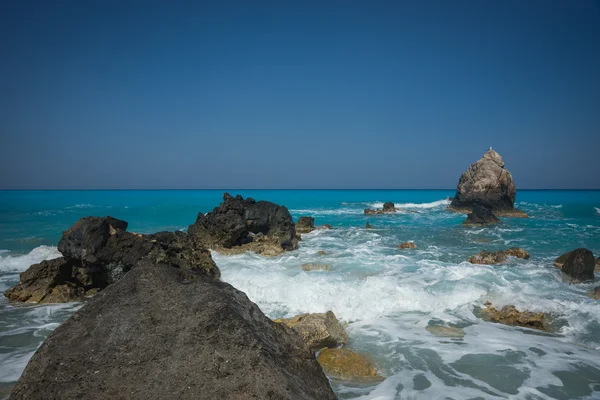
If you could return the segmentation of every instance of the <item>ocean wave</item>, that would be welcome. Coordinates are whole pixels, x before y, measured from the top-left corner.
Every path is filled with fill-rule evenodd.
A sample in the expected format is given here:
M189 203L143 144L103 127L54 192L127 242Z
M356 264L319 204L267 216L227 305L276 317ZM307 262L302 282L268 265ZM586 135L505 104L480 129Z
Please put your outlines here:
M0 253L0 272L21 272L27 269L31 265L46 260L54 259L62 256L62 254L58 251L56 247L43 245L33 249L28 254L20 255L5 255L5 253Z
M76 204L72 206L65 207L65 209L81 209L94 208L99 206L87 203L83 203L81 204Z
M349 215L354 214L356 215L363 214L364 210L363 209L342 208L338 209L293 209L289 210L291 214L300 215L309 215L313 216L326 215Z
M599 216L600 214L600 208L596 207L595 208L596 212Z
M412 209L416 208L417 209L427 209L436 208L449 205L451 202L451 200L447 198L432 202L424 203L395 203L395 207L400 209L405 208ZM374 208L382 208L385 203L378 201L373 203L368 203L369 207Z

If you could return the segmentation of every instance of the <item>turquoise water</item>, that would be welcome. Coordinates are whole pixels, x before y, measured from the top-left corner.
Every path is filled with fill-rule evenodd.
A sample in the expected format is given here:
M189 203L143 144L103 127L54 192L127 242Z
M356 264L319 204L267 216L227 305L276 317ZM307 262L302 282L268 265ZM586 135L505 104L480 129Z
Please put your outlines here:
M369 356L387 379L375 387L353 387L333 382L339 398L393 399L398 398L502 398L535 399L600 398L600 303L586 296L593 284L569 285L552 265L553 258L576 247L586 247L600 256L600 191L519 191L516 206L531 215L529 219L505 219L502 225L486 228L464 228L461 223L465 216L445 211L452 190L406 191L241 191L230 192L287 205L294 218L304 215L314 216L317 224L329 223L336 229L303 235L299 250L269 259L252 254L229 256L213 254L225 280L243 291L270 317L290 316L303 312L322 312L330 309L349 326L350 347ZM143 233L182 229L193 223L198 212L208 212L221 201L222 191L0 191L0 292L18 281L18 273L33 263L59 255L55 247L62 232L80 217L91 215L109 215L129 221L131 231ZM80 305L10 306L3 297L0 301L0 397L9 390L40 342ZM488 300L498 306L513 304L520 308L552 314L556 334L546 334L484 322L478 317L477 308ZM479 266L466 263L467 257L483 249L493 250L519 246L531 252L531 260L512 260L501 266ZM363 208L381 206L384 201L393 201L400 208L417 212L364 217ZM466 332L463 339L438 338L424 328L432 324L460 327ZM303 272L298 265L309 262L327 263L332 269L327 272ZM412 239L418 244L417 250L397 250L397 244ZM363 229L368 220L376 229ZM316 254L318 250L328 251L326 256Z

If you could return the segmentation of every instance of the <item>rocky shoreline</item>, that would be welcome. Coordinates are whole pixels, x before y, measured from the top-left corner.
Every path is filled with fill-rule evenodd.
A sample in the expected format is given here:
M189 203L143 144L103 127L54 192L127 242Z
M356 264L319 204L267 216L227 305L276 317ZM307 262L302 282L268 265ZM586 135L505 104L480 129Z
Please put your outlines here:
M386 379L367 355L352 351L343 323L332 312L304 314L272 321L242 292L220 281L220 272L211 255L211 250L223 254L255 253L261 256L272 257L297 250L302 242L302 235L321 229L333 229L330 225L316 226L314 217L302 216L295 223L286 206L225 193L221 204L208 213L201 213L185 232L160 232L153 234L139 234L127 231L128 223L110 216L82 218L64 232L58 246L62 257L33 265L21 274L19 283L3 293L12 302L42 304L85 301L83 307L52 333L33 356L11 394L11 399L48 398L64 399L159 398L211 398L335 399L329 379L356 384L375 384ZM523 212L514 208L516 189L512 178L499 155L491 149L461 176L455 196L448 209L454 212L469 212L463 230L502 223L498 216L527 217ZM478 312L483 321L549 332L553 332L552 316L507 305L501 307L485 302ZM600 269L600 261L589 250L580 248L561 255L553 263L570 284L590 283ZM513 247L505 250L483 251L470 257L467 263L487 266L521 262L535 256L524 249ZM465 336L464 330L452 326L430 325L425 329L434 335L459 341ZM299 265L302 274L330 274L330 265L313 262ZM393 202L386 202L381 210L363 210L366 216L398 213ZM421 252L413 240L397 245L398 252ZM600 299L600 286L589 293L591 298ZM367 220L365 229L373 229Z

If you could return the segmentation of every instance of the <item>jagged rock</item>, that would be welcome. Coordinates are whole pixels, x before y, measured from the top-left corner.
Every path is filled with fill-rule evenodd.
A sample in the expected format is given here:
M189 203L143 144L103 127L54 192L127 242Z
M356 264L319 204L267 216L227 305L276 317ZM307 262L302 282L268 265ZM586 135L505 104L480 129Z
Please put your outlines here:
M329 271L329 266L325 264L308 263L307 264L303 264L300 268L305 271L313 271L320 270Z
M270 248L269 253L274 253L274 244L283 251L293 250L297 248L297 240L294 222L287 208L267 201L256 201L250 198L244 199L239 195L234 198L226 192L221 204L212 211L206 214L199 213L196 222L188 227L188 233L207 247L213 248L218 251L226 253L228 249L238 248L239 252L250 251L262 253L268 253L260 250L265 246ZM252 234L263 234L263 239L256 243Z
M500 216L527 217L525 213L514 208L516 193L516 188L514 184L512 176L509 171L504 168L504 163L500 155L490 148L480 160L470 165L469 169L461 175L457 188L457 190L449 208L458 212L471 212L474 205L479 204L490 208L495 215Z
M479 204L474 204L471 213L469 213L465 221L463 221L463 225L472 226L481 226L499 223L500 221L492 212L490 208Z
M476 264L490 265L494 264L498 264L502 263L506 261L508 256L516 257L523 259L529 259L530 257L528 252L521 248L510 248L510 249L491 252L485 250L475 255L471 256L468 260L469 263Z
M329 224L324 224L320 226L321 229L332 230L333 228L333 226Z
M374 227L368 222L366 222L365 227L365 229L374 229Z
M385 202L382 209L365 209L364 212L365 215L377 215L389 213L393 213L397 212L397 211L393 202Z
M590 250L583 248L579 248L566 253L560 256L554 261L554 265L560 269L573 280L577 282L594 280L594 273L596 262L592 252Z
M500 323L505 325L518 326L547 331L551 331L550 327L544 313L535 313L527 311L518 311L514 305L504 306L500 311L490 305L490 303L486 303L486 308L481 309L485 317L492 322Z
M372 364L363 356L350 350L342 348L338 348L332 349L328 348L321 351L317 359L323 370L329 376L341 380L356 382L377 382L386 378L380 376Z
M298 220L295 225L296 232L299 233L307 233L311 232L316 229L314 223L314 217L303 216L298 219Z
M595 265L595 269L594 267L595 272L600 272L600 258L599 256L596 260Z
M29 269L22 273L18 284L4 293L6 297L14 301L43 303L77 301L93 294L92 289L100 290L122 278L128 271L143 261L166 264L179 268L191 279L198 275L205 275L216 279L220 277L220 271L212 259L210 252L183 232L162 232L151 235L142 235L126 232L127 223L110 217L85 217L76 222L71 228L64 232L58 247L64 257L32 265Z
M282 323L293 329L300 334L309 348L316 351L326 347L335 347L344 345L348 342L348 337L344 329L337 319L335 315L331 310L325 313L303 314L287 319L278 319L273 322Z
M417 244L411 241L407 241L409 242L405 242L398 245L398 248L403 249L413 249L417 248Z
M86 302L84 306L53 332L32 357L12 392L11 399L86 399L91 400L126 399L332 399L336 398L314 356L297 333L283 325L272 323L246 295L228 284L202 276L190 282L177 268L145 264L133 269L123 278Z
M442 337L453 338L464 338L465 334L464 330L460 328L443 326L435 325L427 325L426 330L436 336Z
M600 286L596 287L590 292L590 297L594 298L592 299L600 300Z

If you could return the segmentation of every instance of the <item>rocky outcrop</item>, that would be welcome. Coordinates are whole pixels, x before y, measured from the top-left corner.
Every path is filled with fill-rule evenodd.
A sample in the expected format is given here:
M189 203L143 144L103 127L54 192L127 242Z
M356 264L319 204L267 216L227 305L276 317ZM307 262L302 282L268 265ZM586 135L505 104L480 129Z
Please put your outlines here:
M600 272L600 258L599 256L596 260L595 265L595 272Z
M512 176L509 171L505 169L503 160L499 154L490 148L480 160L470 165L469 169L461 175L457 188L456 193L449 207L452 210L459 212L471 212L474 205L479 204L491 209L494 214L498 216L527 217L525 213L514 208L516 193L516 188Z
M329 271L330 268L329 265L324 264L312 263L308 263L300 266L301 269L308 272L309 271L319 271L317 270Z
M600 286L596 287L590 292L590 297L594 298L592 299L600 300Z
M126 399L332 399L336 399L326 377L300 336L283 324L272 323L246 295L228 284L202 276L191 281L178 269L162 265L145 264L131 270L121 279L90 300L68 320L56 329L35 353L12 391L11 399L86 399L91 400Z
M295 225L296 232L301 234L304 233L309 233L315 230L316 228L314 224L314 218L312 217L307 216L303 216L298 219L298 220Z
M75 301L81 300L85 295L90 295L121 279L128 271L143 261L164 263L178 268L191 279L199 275L220 278L220 271L213 261L210 252L184 232L162 232L151 235L143 235L126 232L127 222L110 217L86 217L79 220L62 235L58 248L64 257L33 265L21 274L19 284L3 293L10 300L24 302L49 303Z
M267 201L256 201L250 198L244 199L240 196L233 197L227 193L225 193L221 204L212 211L206 214L199 213L196 222L188 227L188 233L205 246L216 250L220 252L231 253L250 251L265 255L275 255L298 248L294 222L287 208Z
M550 325L544 313L535 313L527 311L518 311L515 306L511 305L502 307L502 309L498 310L496 308L492 307L490 303L486 303L486 307L481 310L483 312L484 318L492 322L504 324L506 325L517 326L546 331L551 331Z
M377 371L371 363L363 356L350 350L342 348L328 348L321 351L317 359L323 370L329 376L341 380L354 382L358 383L363 382L367 383L380 381L384 379Z
M398 245L398 248L403 249L414 249L417 247L416 243L415 243L411 241L407 241L409 242L405 242Z
M325 313L303 314L287 319L278 319L273 322L282 323L293 329L300 334L309 348L315 351L317 351L325 347L335 347L344 345L348 342L348 337L344 329L337 319L335 315L331 310Z
M523 259L529 259L530 257L528 252L521 248L510 248L510 249L491 252L485 250L475 255L471 256L468 260L469 263L476 264L490 265L495 264L499 264L505 262L508 258L510 256Z
M393 202L385 202L382 209L365 209L364 212L365 215L376 215L389 213L393 213L397 212L397 211Z
M472 210L468 215L463 224L467 226L482 226L495 224L501 221L492 213L490 208L476 203L473 205Z
M559 256L554 262L554 265L559 268L575 282L594 281L594 273L596 262L592 252L590 250L583 248L579 248Z
M374 227L367 221L365 225L365 229L374 229Z

